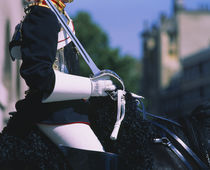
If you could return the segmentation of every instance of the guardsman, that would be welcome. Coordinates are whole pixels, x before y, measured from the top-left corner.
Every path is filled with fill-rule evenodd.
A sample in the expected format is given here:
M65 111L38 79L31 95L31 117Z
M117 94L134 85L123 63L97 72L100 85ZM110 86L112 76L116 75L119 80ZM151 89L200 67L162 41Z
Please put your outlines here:
M71 166L76 170L82 169L87 170L99 169L103 170L116 169L115 165L116 159L115 155L106 153L103 148L100 142L89 126L88 113L88 108L87 99L93 96L106 96L108 91L112 91L116 88L110 79L94 78L90 78L79 76L79 68L77 52L75 46L62 28L54 13L49 8L44 0L36 0L32 1L28 0L25 10L26 15L21 23L16 27L16 31L10 44L10 52L13 59L22 59L22 64L20 70L20 74L24 79L29 88L26 98L16 103L17 114L23 115L25 126L21 131L22 135L35 123L42 132L52 140L57 146L61 147L68 159ZM67 18L69 27L74 31L73 23L69 16L64 12L65 4L73 1L71 0L51 0L62 15ZM92 158L87 160L87 157Z

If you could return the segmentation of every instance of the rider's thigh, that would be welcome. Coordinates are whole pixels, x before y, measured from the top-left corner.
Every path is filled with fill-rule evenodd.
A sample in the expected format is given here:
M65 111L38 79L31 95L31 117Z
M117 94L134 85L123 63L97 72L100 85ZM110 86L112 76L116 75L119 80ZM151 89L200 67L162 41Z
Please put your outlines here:
M97 151L104 152L104 151L103 147L98 139L92 130L89 125L82 123L73 123L75 124L59 125L55 125L37 124L37 125L42 132L47 136L57 145L61 145L80 149Z

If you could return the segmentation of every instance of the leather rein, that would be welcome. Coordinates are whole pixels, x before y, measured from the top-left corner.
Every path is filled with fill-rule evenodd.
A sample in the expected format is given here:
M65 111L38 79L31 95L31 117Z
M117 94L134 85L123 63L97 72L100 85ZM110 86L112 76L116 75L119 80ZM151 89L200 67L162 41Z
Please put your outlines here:
M154 117L158 119L166 121L175 125L179 127L181 127L183 126L179 123L173 120L169 119L159 116L146 112L143 102L141 100L137 100L138 105L140 104L142 109L138 108L138 111L142 112L143 116L143 120L146 120L150 122L157 127L161 129L174 139L193 159L199 166L201 168L205 170L209 169L209 168L186 144L174 133L171 131L166 127L161 124L147 119L147 116ZM181 153L171 142L167 137L163 137L161 138L157 138L152 141L155 143L159 143L164 145L171 149L184 164L189 170L192 170L193 168L190 164Z

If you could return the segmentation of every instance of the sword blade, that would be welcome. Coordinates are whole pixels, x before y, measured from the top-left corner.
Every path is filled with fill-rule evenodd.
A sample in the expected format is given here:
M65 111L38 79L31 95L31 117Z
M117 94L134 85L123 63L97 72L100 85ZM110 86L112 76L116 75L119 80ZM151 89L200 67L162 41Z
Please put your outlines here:
M70 37L73 42L79 51L85 61L88 65L94 75L98 74L99 72L100 74L100 70L93 61L84 48L77 38L73 33L72 31L66 23L62 16L61 16L59 12L52 2L50 1L52 0L45 0L47 4L53 12L54 12L60 23L66 32Z

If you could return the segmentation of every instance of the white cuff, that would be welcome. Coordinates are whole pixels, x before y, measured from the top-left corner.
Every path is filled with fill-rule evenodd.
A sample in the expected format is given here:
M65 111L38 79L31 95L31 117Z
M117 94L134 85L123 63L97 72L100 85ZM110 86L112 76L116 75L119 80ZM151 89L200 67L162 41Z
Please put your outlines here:
M70 100L85 99L89 98L91 94L91 81L89 78L78 76L67 74L61 72L56 70L54 70L55 74L55 83L53 91L50 95L50 96L42 100L43 103L53 102L60 101Z

